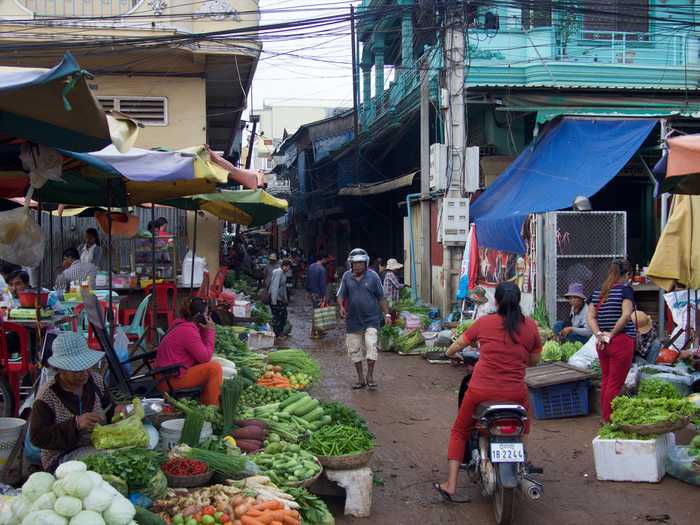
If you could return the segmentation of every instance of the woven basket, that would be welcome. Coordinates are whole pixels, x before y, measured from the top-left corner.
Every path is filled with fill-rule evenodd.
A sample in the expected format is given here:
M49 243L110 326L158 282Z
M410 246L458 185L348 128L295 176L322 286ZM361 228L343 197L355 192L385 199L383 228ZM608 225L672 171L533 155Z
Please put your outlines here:
M321 467L317 475L311 478L298 482L288 482L286 486L293 487L308 488L317 480L318 480L322 473L323 467L321 463L317 460L319 467Z
M167 473L165 473L168 483L168 487L173 488L195 488L204 486L210 482L215 472L211 469L206 472L198 475L190 476L173 476Z
M364 452L339 456L318 456L318 460L324 468L332 470L351 470L361 468L367 465L373 456L374 450L372 449Z
M663 422L645 425L618 425L622 430L626 432L636 433L642 435L650 435L661 434L678 431L686 427L690 423L690 418L686 416L675 422Z

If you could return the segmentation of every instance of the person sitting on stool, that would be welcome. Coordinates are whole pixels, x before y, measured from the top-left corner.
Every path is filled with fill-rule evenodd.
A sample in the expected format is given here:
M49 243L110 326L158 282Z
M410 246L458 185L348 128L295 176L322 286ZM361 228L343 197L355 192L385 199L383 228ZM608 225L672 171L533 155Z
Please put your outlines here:
M586 343L593 334L587 323L588 307L586 303L586 297L583 292L583 285L579 283L571 283L566 294L564 296L571 306L569 319L564 321L557 321L554 326L553 330L562 340L566 341Z

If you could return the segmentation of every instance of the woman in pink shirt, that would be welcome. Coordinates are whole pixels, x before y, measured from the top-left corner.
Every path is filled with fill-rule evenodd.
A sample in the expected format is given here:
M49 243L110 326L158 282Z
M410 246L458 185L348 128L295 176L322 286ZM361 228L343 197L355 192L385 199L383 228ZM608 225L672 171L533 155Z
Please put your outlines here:
M205 302L200 298L195 297L184 301L180 311L181 318L177 319L156 349L156 364L159 368L175 365L182 367L177 377L162 380L158 385L159 391L167 391L170 387L178 389L202 388L201 402L206 405L219 405L220 390L222 382L222 366L217 362L211 360L214 352L215 334L215 325L209 316Z

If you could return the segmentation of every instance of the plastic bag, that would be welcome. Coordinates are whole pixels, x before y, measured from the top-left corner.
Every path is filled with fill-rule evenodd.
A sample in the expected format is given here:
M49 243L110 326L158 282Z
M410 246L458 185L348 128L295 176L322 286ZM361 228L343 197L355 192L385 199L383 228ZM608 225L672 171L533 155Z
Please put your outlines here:
M598 357L596 349L596 339L593 335L578 351L569 358L568 364L582 368L590 368L593 363Z
M691 454L691 449L686 446L679 446L670 448L665 461L666 472L672 477L693 485L700 486L700 459Z
M96 425L91 435L91 440L96 449L115 449L133 446L146 448L149 444L149 436L143 424L144 410L139 399L137 397L132 401L133 411L131 415L115 423L108 425Z
M39 265L44 255L44 238L40 228L32 217L27 204L25 206L0 213L0 258L8 262L33 268Z
M125 332L122 326L116 328L114 339L114 350L126 374L130 377L132 373L131 364L126 362L129 358L128 348L129 340L125 333Z

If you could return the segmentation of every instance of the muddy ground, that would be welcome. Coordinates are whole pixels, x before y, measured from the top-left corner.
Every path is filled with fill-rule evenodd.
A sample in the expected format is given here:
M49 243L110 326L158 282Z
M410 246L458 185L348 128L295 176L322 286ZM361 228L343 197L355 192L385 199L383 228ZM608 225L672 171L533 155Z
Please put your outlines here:
M342 501L328 500L339 525L354 523L370 523L374 525L494 524L490 505L463 476L459 495L471 498L470 504L442 504L431 487L432 481L441 481L446 475L446 450L450 427L456 414L456 395L463 374L460 369L447 365L430 365L420 358L380 353L376 377L379 387L377 391L353 391L354 373L345 353L342 332L338 331L319 341L309 339L311 309L298 291L290 307L290 319L294 329L287 345L306 349L321 362L324 379L311 393L322 399L339 400L357 409L367 420L377 439L378 448L371 463L375 476L372 516L366 520L342 516ZM599 418L593 416L560 420L534 421L528 451L532 462L544 468L544 474L538 477L545 487L545 496L538 502L518 500L518 525L539 525L544 524L571 525L599 523L609 525L656 523L687 525L700 523L700 489L666 476L659 485L596 481L591 442L597 431Z

